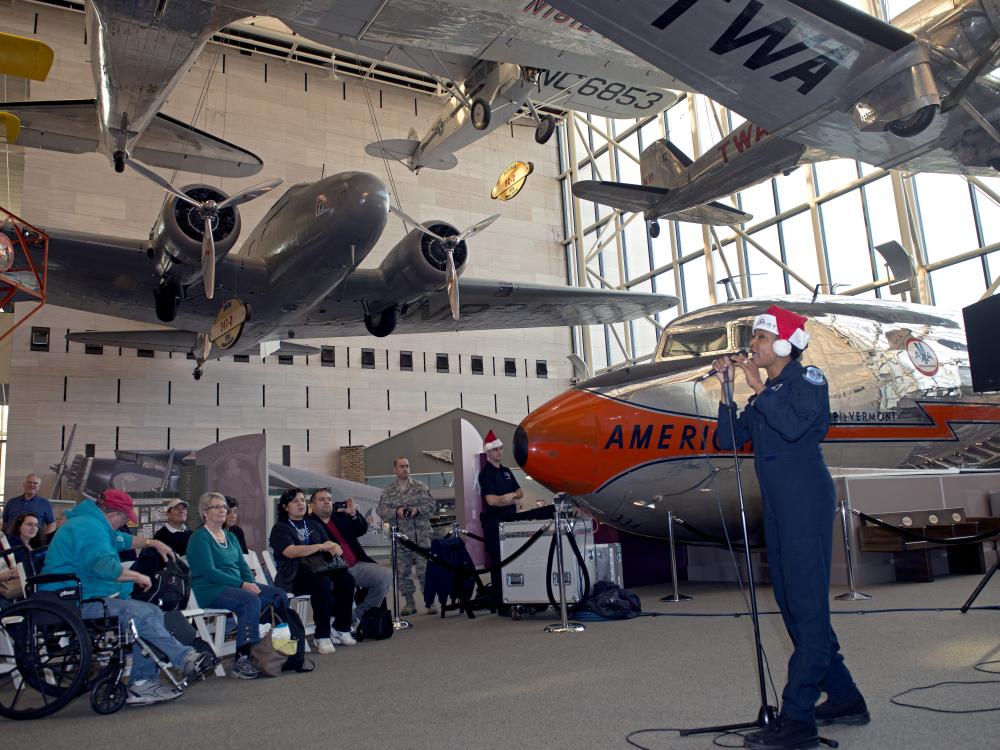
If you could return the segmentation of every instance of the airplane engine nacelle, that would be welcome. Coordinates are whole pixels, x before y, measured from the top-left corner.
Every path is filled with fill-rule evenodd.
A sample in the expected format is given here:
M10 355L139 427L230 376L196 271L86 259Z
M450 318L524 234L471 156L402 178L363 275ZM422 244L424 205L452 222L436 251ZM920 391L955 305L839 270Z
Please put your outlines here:
M198 208L171 195L167 200L150 235L154 261L161 279L174 274L180 283L186 283L201 275L201 255L204 227L204 219ZM234 246L241 230L241 222L238 208L230 207L218 212L212 223L216 258L224 257ZM229 197L217 188L206 185L191 185L183 188L182 192L199 202L212 201L220 203Z
M900 137L911 137L925 130L933 120L941 102L938 90L930 64L923 62L900 72L872 90L854 104L851 111L855 125L862 131L880 131L887 130Z
M387 287L385 298L403 304L414 301L428 293L440 289L446 284L447 252L440 241L414 228L392 248L379 266ZM439 220L425 223L428 229L441 237L451 237L459 234L459 229ZM468 246L463 240L454 248L454 260L457 272L461 276L468 259Z

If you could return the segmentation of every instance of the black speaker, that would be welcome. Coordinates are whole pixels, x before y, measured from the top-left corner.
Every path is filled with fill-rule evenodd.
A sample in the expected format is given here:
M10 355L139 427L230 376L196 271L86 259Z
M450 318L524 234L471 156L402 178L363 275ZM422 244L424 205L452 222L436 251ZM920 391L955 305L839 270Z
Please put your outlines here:
M1000 325L1000 295L994 295L962 309L965 326L973 390L980 393L985 392L1000 391L1000 348L997 344L997 330Z

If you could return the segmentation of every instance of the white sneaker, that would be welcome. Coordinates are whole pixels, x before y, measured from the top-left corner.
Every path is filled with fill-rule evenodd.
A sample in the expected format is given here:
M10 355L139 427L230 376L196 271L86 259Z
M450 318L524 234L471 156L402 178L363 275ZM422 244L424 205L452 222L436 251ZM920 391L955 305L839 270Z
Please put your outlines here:
M331 641L339 645L350 646L356 645L357 642L350 632L332 630L331 635Z
M335 647L331 638L317 638L315 642L317 652L321 654L330 654L335 653Z

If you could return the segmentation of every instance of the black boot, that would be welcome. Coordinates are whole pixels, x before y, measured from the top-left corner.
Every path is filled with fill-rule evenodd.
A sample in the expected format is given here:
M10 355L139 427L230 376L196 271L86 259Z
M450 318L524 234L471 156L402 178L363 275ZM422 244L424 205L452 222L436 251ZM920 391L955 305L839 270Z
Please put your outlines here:
M870 721L870 715L863 697L859 693L856 698L846 703L835 703L829 698L815 709L816 724L823 726L833 724L856 725L867 725Z
M774 726L744 736L744 746L756 750L802 750L818 747L819 739L815 723L798 722L781 714Z

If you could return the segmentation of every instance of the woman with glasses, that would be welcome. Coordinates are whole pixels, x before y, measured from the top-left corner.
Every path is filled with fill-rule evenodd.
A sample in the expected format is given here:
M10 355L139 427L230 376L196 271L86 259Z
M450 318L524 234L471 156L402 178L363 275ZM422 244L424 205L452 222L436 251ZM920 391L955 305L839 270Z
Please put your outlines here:
M275 584L286 591L299 595L309 594L315 625L316 650L322 654L335 652L335 643L347 646L357 643L350 632L355 586L354 580L346 566L330 573L316 574L299 561L314 554L326 552L334 556L342 556L342 547L331 540L325 528L316 520L306 516L307 505L303 491L297 487L284 491L278 501L278 521L271 529L269 543L274 555L277 572Z
M286 594L274 586L256 584L253 573L244 558L237 539L231 532L223 528L229 508L224 495L210 491L200 497L198 507L204 525L193 533L189 541L187 558L192 574L192 588L200 606L228 610L235 614L237 622L237 638L236 657L230 676L241 679L252 679L259 676L259 672L250 661L250 648L260 640L259 625L262 608L269 606L280 607L285 604Z
M8 540L14 556L14 563L23 563L26 576L40 575L44 564L45 552L43 542L43 536L40 532L41 524L39 517L31 513L23 513L18 515L12 525Z

